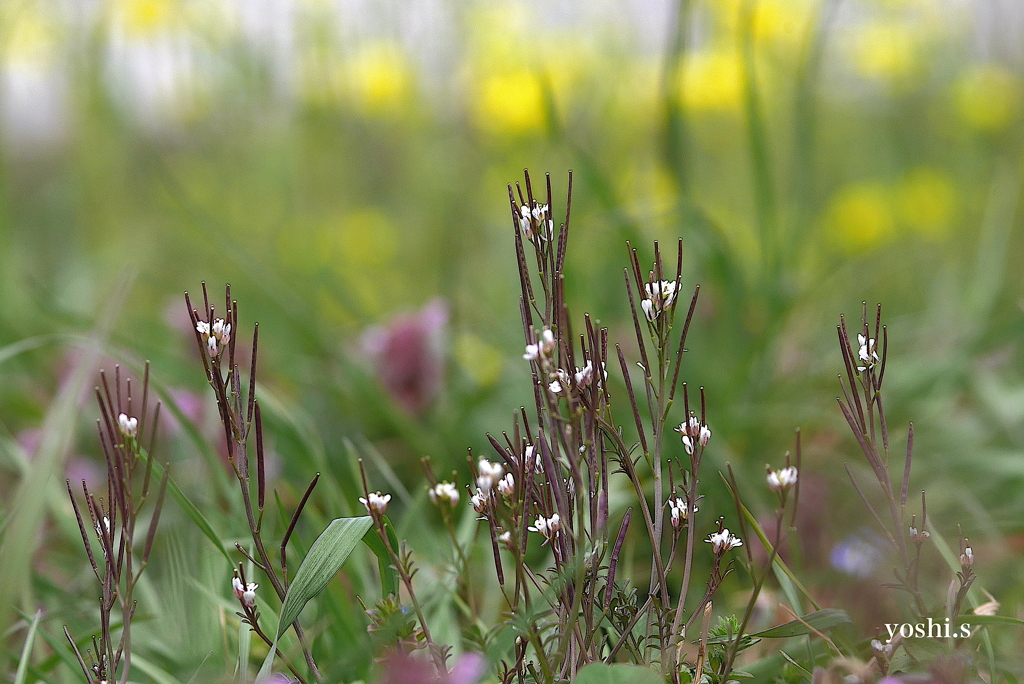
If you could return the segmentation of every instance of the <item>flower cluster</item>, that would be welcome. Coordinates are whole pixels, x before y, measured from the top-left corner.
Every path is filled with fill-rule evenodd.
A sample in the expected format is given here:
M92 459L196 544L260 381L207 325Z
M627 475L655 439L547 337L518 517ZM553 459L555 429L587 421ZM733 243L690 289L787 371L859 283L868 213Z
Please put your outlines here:
M457 505L460 498L460 494L454 484L447 482L440 482L428 490L428 495L432 503L436 505L447 505L453 507Z
M541 362L550 359L556 345L556 341L553 332L548 328L544 328L538 338L536 343L526 345L523 357L525 360Z
M211 357L217 357L227 346L230 340L232 326L223 319L217 317L212 325L208 322L199 320L196 324L196 329L202 337L204 345Z
M232 581L235 596L239 600L248 608L254 607L256 602L255 591L258 587L257 583L249 583L243 584L242 580L236 575Z
M677 295L677 282L661 280L644 284L645 296L641 302L641 307L648 321L653 321L665 310L671 307Z
M693 455L696 443L702 447L706 446L710 439L712 433L705 423L704 425L696 416L691 416L688 420L674 429L681 434L681 438L687 454Z
M857 370L862 372L872 367L880 361L877 351L876 339L872 338L868 338L862 334L858 334L858 340L859 348L858 357L862 365L857 365Z
M379 491L375 493L368 493L366 498L360 496L359 502L363 504L369 513L383 514L386 510L388 504L391 499L391 494L382 495Z
M537 238L541 240L549 240L553 234L553 222L549 215L549 205L534 201L532 207L525 204L519 207L519 227L526 239L532 242Z
M477 465L477 473L476 484L481 491L486 494L500 481L504 473L504 467L500 464L491 462L486 459L480 459Z
M124 413L120 413L118 416L118 425L122 434L128 437L136 437L138 426L138 420L134 417L130 417Z
M688 520L689 516L688 506L686 501L674 496L668 500L668 504L670 512L670 520L673 528L679 528L683 521ZM695 505L692 510L695 512L699 509Z
M727 528L723 528L721 531L709 535L705 542L712 544L713 551L716 555L720 555L733 548L742 546L742 541L736 536L731 534Z
M786 491L793 487L797 482L798 474L797 468L789 466L776 471L768 470L767 481L769 487L772 491L777 493Z
M534 524L528 528L531 531L539 533L545 537L546 541L553 539L557 533L561 530L560 516L556 512L549 519L539 514Z

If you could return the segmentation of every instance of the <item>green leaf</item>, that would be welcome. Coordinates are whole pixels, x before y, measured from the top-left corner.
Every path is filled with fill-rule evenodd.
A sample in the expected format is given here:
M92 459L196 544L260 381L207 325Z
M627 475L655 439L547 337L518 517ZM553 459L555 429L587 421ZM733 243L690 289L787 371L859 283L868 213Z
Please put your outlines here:
M290 586L282 606L280 621L277 631L278 639L298 617L305 604L322 590L350 555L358 543L372 526L372 518L368 516L351 518L340 518L333 520L313 544L303 561Z
M769 638L786 638L824 631L841 624L851 623L851 619L845 611L834 609L824 609L806 615L800 618L764 631L751 635L752 637Z
M367 516L348 518L340 518L333 520L315 541L304 559L289 588L282 606L280 618L274 641L255 679L258 684L269 678L280 637L297 618L305 604L322 590L347 559L358 543L372 526L372 518Z
M593 663L581 669L573 681L574 684L663 684L663 679L661 675L653 670L645 667L626 664L609 665L602 663Z
M385 597L392 594L397 596L399 591L397 570L393 566L391 556L376 530L370 528L364 535L363 540L371 550L377 558L381 582L381 596ZM388 518L384 515L383 520L385 530L392 549L399 549L399 544L393 526Z
M32 650L39 621L43 612L40 610L35 613L29 626L16 674L14 680L14 684L24 684L26 677Z
M1024 626L1024 620L1022 620L1006 616L990 615L974 615L969 614L958 617L958 624L979 625L1007 625Z

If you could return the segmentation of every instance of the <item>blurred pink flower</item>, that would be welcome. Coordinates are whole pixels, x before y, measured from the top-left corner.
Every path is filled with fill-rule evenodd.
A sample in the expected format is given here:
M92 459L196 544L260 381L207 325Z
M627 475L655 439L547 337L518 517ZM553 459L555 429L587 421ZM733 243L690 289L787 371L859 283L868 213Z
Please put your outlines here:
M448 674L447 680L438 676L430 663L413 657L403 652L395 651L385 657L383 672L377 684L440 684L446 680L450 684L477 684L485 671L485 662L483 657L474 653L467 653L461 656Z
M435 299L428 303L419 312L397 316L385 325L368 328L361 337L363 350L374 364L376 373L387 392L397 404L410 414L421 415L440 391L444 366L443 335L448 316L447 306L443 300Z

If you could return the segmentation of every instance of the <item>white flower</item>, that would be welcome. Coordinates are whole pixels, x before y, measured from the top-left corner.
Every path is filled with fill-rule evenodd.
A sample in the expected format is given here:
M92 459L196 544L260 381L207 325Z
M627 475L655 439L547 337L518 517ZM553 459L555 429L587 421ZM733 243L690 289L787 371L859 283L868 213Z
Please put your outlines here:
M553 394L560 394L563 390L562 386L558 380L550 382L547 387L549 391Z
M692 455L696 444L699 444L703 447L707 445L712 435L710 429L695 416L691 416L688 420L675 428L675 431L681 433L684 447L687 453Z
M95 528L98 537L101 541L104 537L104 533L109 536L111 535L111 524L108 516L104 516L96 523Z
M524 468L528 473L533 472L540 471L542 467L541 455L539 449L533 445L527 445L523 454Z
M138 423L137 419L121 412L118 417L118 424L121 431L124 436L135 437L137 433Z
M972 548L970 546L966 546L964 552L960 557L960 561L961 565L965 567L969 567L973 565L974 556Z
M671 523L674 528L678 528L684 520L688 520L689 516L687 502L674 496L667 501L670 509L670 517ZM695 505L693 511L699 510Z
M711 543L713 547L713 551L716 555L721 554L733 548L742 546L742 541L737 537L731 534L727 528L723 528L720 532L711 534L704 542Z
M254 583L248 583L241 599L245 605L251 608L255 606L256 599L255 592L256 588L258 588L258 584Z
M470 502L472 506L477 513L483 514L486 509L488 501L488 497L487 493L480 489L477 489L476 493L471 496Z
M795 467L789 466L777 471L769 471L767 477L767 482L770 489L774 492L781 492L789 489L796 484L798 477L798 472Z
M507 473L505 477L498 482L497 487L499 493L506 498L511 498L515 491L515 483L513 473Z
M359 501L366 507L368 512L382 514L384 513L391 498L390 494L383 495L379 492L374 493L369 493L366 498L360 497Z
M432 502L437 505L445 504L453 507L457 505L460 498L460 494L454 484L447 482L441 482L428 490L428 495Z
M553 234L553 221L548 217L549 205L534 201L532 208L524 204L519 209L520 216L518 220L520 229L525 237L532 242L537 234L541 240L550 239ZM535 234L534 229L535 226L545 228L541 233Z
M644 284L645 295L640 304L648 321L654 321L662 311L670 307L676 298L677 284L673 281L662 280Z
M555 347L556 343L553 333L549 328L544 328L535 344L528 344L525 348L524 359L530 361L539 361L549 358Z
M530 531L537 532L543 535L547 540L551 540L561 529L560 516L556 513L549 518L538 515L534 525L528 528Z
M863 371L874 366L880 360L876 348L876 341L874 338L868 339L864 334L858 334L858 338L859 350L858 354L859 360L864 364L857 367L858 371Z
M226 322L223 318L218 318L211 324L205 321L198 321L196 324L196 329L202 337L210 356L217 356L223 349L227 347L231 334L231 324Z
M881 657L887 661L893 654L893 645L887 641L884 645L879 639L872 639L870 643L872 649L876 655Z
M504 545L510 549L512 548L512 537L510 531L505 531L497 537L498 542Z
M243 602L246 606L252 608L255 604L255 590L260 586L256 583L251 583L243 584L239 577L235 576L232 580L233 591L237 599Z
M491 488L499 481L504 473L504 467L500 464L491 462L485 459L480 459L477 468L478 475L476 481L477 486L485 493L490 492Z

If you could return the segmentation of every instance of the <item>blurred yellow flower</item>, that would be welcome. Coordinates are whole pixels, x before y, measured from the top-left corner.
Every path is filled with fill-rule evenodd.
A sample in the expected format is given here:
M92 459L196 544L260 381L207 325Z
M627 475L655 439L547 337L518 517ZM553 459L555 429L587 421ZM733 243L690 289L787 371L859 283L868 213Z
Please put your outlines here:
M921 48L920 41L921 37L914 27L903 21L884 19L878 19L858 28L852 50L852 57L854 65L861 74L867 77L880 79L891 84L899 83L913 74L919 63Z
M937 237L949 231L956 211L957 199L956 190L951 178L944 171L931 167L918 167L909 172L897 186L895 201L901 222L927 237Z
M153 34L171 25L182 16L181 9L177 0L116 0L110 5L111 16L116 24L128 35L133 36Z
M698 111L723 110L737 110L742 102L745 81L742 62L737 50L716 50L714 51L693 53L686 58L684 69L684 79L681 96L684 107Z
M851 251L866 251L883 243L892 238L895 225L888 188L878 181L850 183L842 188L833 195L825 211L824 220L827 228L841 246Z
M976 65L965 70L956 81L953 88L954 105L959 116L964 123L977 130L986 131L995 131L1005 128L1019 112L1022 94L1020 80L1003 66L990 63Z
M741 15L744 2L752 3L752 29L755 42L772 44L777 47L802 47L805 35L805 27L815 3L804 0L717 0L707 6L718 15L720 24L725 34L722 38L730 39L739 35Z
M55 25L49 18L42 14L33 5L23 5L20 11L16 12L8 5L0 15L0 25L5 29L4 42L0 44L4 61L23 63L30 62L37 65L51 65L55 56L55 49L60 39Z
M473 105L475 120L480 129L495 133L520 133L538 130L544 125L546 119L543 87L537 74L525 69L483 75L477 86Z
M376 44L362 49L349 65L347 91L355 103L367 112L374 113L398 109L408 100L414 79L414 72L406 56L398 46L386 44Z

